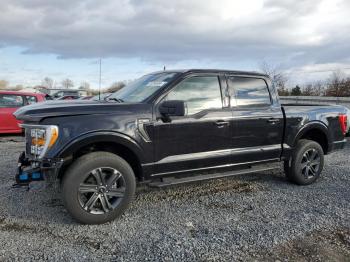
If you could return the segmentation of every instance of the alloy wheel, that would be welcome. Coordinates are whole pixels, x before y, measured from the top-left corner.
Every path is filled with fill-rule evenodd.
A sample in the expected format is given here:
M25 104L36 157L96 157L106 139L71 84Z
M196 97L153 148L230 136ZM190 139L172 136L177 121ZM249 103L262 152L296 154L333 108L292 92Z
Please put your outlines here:
M88 173L86 179L79 185L78 194L78 199L81 206L84 210L92 214L104 214L112 211L117 208L125 194L125 181L122 174L117 170L113 168L107 167L101 167L95 169Z
M301 162L301 171L303 175L306 179L310 179L317 175L318 172L320 167L321 159L319 154L317 150L315 149L308 149L303 155Z

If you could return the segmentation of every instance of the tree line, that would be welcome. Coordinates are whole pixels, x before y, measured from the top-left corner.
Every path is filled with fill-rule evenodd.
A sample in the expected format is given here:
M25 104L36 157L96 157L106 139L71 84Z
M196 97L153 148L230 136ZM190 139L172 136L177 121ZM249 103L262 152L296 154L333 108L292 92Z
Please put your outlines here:
M286 74L275 66L264 62L260 64L260 71L270 76L277 89L280 96L319 96L342 97L350 97L350 77L345 75L342 71L338 70L331 73L327 80L318 80L301 85L297 85L291 88L288 84L288 78ZM67 89L75 87L74 82L68 78L62 80L58 86L53 79L49 77L45 77L42 81L40 85L32 86L24 86L22 85L10 86L8 81L4 80L0 80L0 90L20 90L26 88L45 88L49 89L56 88L65 88ZM113 82L110 86L102 88L102 92L115 92L121 89L126 85L126 81ZM89 95L94 95L98 93L98 90L92 88L89 82L84 81L79 84L77 89L86 90Z
M287 87L288 77L283 72L276 67L269 64L264 61L260 66L260 70L264 73L270 76L277 89L280 96L317 96L340 97L350 97L350 77L345 75L345 73L340 70L336 70L330 74L327 80L316 80L312 82L301 85L297 85L293 88Z
M4 80L0 80L0 90L8 90L17 91L21 90L25 88L35 88L39 89L42 88L51 89L55 88L70 89L75 87L76 86L74 82L70 79L68 78L64 79L57 84L53 79L49 77L45 77L41 82L41 84L33 86L27 86L21 85L11 86L8 81ZM115 92L119 90L125 86L126 82L124 81L118 81L111 84L111 85L107 87L102 89L102 92ZM88 95L93 95L98 94L98 90L91 88L90 82L84 81L77 86L78 89L87 91Z
M278 86L278 93L282 96L316 96L339 97L350 97L350 77L346 77L342 72L338 71L332 73L327 80L323 81L316 81L302 85L304 86L297 85L293 88L289 89L282 85Z

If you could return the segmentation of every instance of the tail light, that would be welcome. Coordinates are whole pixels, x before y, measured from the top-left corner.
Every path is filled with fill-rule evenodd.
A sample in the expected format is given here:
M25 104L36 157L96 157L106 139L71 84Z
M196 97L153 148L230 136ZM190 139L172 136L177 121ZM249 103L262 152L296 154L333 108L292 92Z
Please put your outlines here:
M347 115L343 114L342 114L340 115L339 116L339 121L341 129L343 134L345 135L347 131Z

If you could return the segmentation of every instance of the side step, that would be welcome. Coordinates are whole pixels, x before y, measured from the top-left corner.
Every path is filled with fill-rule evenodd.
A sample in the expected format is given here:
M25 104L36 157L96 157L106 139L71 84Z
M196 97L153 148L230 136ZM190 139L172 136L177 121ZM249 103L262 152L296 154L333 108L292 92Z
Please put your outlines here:
M192 176L182 177L183 178L169 177L163 178L162 181L158 181L150 182L147 186L160 188L173 185L177 185L182 184L194 182L210 180L212 179L229 177L238 175L255 173L274 170L280 168L280 163L278 162L279 163L275 163L253 166L255 167L241 169L239 170L225 172L221 173L209 174L200 174Z

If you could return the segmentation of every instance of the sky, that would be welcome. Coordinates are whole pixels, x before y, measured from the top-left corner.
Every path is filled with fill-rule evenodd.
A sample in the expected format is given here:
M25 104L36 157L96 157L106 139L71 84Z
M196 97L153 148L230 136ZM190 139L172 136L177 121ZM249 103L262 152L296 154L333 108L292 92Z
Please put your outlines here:
M0 0L0 78L9 81L11 85L39 85L44 77L52 77L58 87L64 78L71 78L78 87L83 80L89 82L92 87L97 87L99 79L99 58L102 58L102 86L107 86L117 81L134 79L144 74L162 69L197 68L215 68L257 71L263 60L286 73L291 83L311 81L328 77L332 70L343 70L345 74L350 74L350 1L346 0L180 0L173 1L159 0L107 0L101 1L85 0Z

